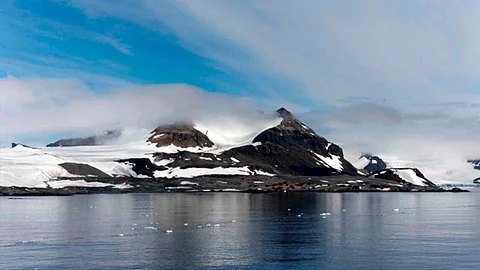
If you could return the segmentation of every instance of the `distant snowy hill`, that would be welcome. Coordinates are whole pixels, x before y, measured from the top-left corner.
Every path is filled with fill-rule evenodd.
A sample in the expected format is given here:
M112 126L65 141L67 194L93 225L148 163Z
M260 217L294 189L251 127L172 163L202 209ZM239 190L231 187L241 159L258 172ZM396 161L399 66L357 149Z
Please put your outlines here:
M62 181L51 182L52 179L87 176L102 177L137 177L141 178L154 177L193 177L205 175L294 175L320 176L342 174L357 175L357 169L343 157L343 150L337 145L318 135L311 129L299 121L288 111L282 108L278 110L276 116L246 123L215 121L208 122L184 123L160 126L151 132L144 130L124 130L120 132L108 133L102 137L95 136L82 139L72 139L60 140L48 146L62 146L62 147L32 148L18 145L10 149L1 149L0 186L49 187L62 187ZM105 185L105 183L79 182L78 185ZM72 185L71 181L64 183Z
M414 185L420 186L424 186L435 187L436 185L425 177L418 169L414 168L393 168L391 169L386 169L374 172L370 176L376 179L381 179L392 180L401 183L410 183Z
M437 184L471 184L474 179L479 178L480 174L478 170L480 163L478 160L471 160L465 163L465 160L452 158L450 159L429 159L409 160L390 155L380 153L380 154L374 156L370 155L362 155L352 163L357 169L370 173L380 170L386 169L405 168L416 168L429 179L430 179Z

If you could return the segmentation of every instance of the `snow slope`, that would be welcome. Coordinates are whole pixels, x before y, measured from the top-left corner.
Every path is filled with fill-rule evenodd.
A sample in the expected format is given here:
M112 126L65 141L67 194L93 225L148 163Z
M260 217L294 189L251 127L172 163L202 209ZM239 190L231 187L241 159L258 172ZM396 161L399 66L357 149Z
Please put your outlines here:
M263 119L260 121L248 122L248 123L236 121L226 121L210 122L204 121L197 122L194 126L194 128L206 135L215 145L210 149L205 149L204 152L219 154L232 148L252 144L253 139L262 132L278 125L283 119L279 117L268 119Z
M110 175L123 175L135 177L143 177L136 174L129 165L116 162L114 160L136 158L148 158L153 162L153 153L157 152L174 153L182 151L216 153L220 153L232 148L250 144L257 135L266 129L276 126L281 122L281 118L273 118L265 121L258 121L251 125L245 123L231 122L227 123L213 122L198 123L195 128L206 135L215 145L210 148L181 148L173 145L157 148L155 144L150 144L147 140L151 134L149 129L124 129L121 136L105 145L93 146L61 147L46 147L35 149L24 147L20 145L14 148L0 149L0 186L46 187L50 186L61 187L62 182L50 183L57 177L76 177L58 165L67 162L88 164ZM246 167L230 167L232 168L196 169L187 169L171 168L166 171L156 173L155 177L191 177L209 174L230 174L247 175L265 173L260 171L253 171ZM73 183L64 181L63 184L86 186L91 185L80 182ZM167 165L167 162L157 165Z

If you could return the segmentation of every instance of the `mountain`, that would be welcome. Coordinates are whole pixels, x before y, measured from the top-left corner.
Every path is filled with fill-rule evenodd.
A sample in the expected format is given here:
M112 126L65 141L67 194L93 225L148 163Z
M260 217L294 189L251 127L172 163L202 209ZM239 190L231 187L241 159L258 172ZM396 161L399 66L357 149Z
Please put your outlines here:
M438 187L435 184L426 178L418 169L414 168L391 168L377 171L368 176L377 179L382 179L395 181L399 183L408 183L417 186L436 188Z
M79 138L61 139L55 142L47 144L46 146L49 147L61 147L84 146L88 146L101 145L105 143L106 141L111 140L117 138L121 135L121 132L117 130L113 130L115 131L107 131L105 134L87 137L83 138Z
M90 191L77 188L83 188L121 192L125 190L135 190L139 192L151 192L157 190L187 189L193 186L225 190L237 190L264 189L272 191L287 190L362 191L374 190L407 191L413 188L438 188L415 169L388 169L367 177L344 158L342 148L316 133L283 107L272 114L266 114L256 119L217 119L213 121L200 121L160 125L151 131L142 129L127 129L85 138L60 140L44 148L30 148L19 144L10 149L1 149L0 187L13 187L58 189L75 187L76 192L85 193ZM385 164L379 157L364 155L363 159L368 160L370 170L382 169ZM56 146L72 146L68 147L51 147Z
M376 171L383 170L387 168L387 164L379 157L377 156L373 156L369 154L363 154L355 163L354 165L358 168L368 173L371 173Z
M295 118L288 110L281 108L276 112L280 123L259 133L249 142L245 145L229 148L222 151L215 150L211 151L216 145L209 137L209 129L203 133L199 131L192 125L170 125L157 127L152 133L148 141L155 144L159 147L176 147L182 150L174 153L157 152L153 154L155 164L161 164L162 170L154 166L148 166L156 171L150 171L145 175L154 175L160 177L173 177L177 175L187 175L186 171L193 173L197 170L207 173L218 174L251 174L319 176L343 174L357 175L357 169L344 159L342 150L338 145L331 143ZM145 160L122 160L132 164L145 163ZM145 165L140 165L135 173L145 172Z

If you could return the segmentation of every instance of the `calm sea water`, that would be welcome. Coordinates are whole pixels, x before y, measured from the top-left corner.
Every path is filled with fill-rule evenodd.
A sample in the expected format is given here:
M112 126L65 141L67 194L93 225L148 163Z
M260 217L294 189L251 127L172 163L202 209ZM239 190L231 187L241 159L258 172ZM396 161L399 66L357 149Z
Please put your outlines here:
M356 193L334 194L313 193L245 194L230 193L90 195L66 197L39 197L19 199L0 198L0 269L212 269L232 268L255 269L480 269L480 189L469 193Z

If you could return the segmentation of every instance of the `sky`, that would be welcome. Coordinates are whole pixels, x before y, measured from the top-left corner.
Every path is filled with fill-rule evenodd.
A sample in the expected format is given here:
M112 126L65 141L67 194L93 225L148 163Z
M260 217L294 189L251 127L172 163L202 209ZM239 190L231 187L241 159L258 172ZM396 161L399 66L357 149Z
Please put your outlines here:
M387 152L411 158L445 156L467 158L480 158L480 33L480 1L340 1L242 1L70 0L6 0L0 3L0 146L8 146L12 141L41 145L63 136L83 136L122 126L153 126L163 122L222 116L240 117L253 120L267 112L286 107L322 135L350 150L374 153Z

